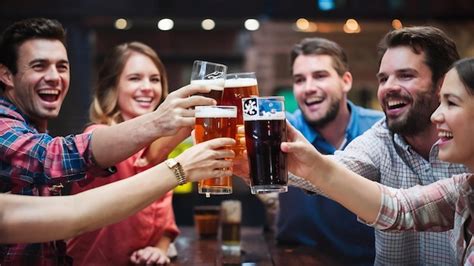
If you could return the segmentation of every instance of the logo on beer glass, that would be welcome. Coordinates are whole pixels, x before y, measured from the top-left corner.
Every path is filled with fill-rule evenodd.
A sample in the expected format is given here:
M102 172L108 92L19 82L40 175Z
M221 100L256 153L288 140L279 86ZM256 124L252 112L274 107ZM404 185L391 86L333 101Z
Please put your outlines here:
M247 98L243 100L243 109L244 121L257 120L271 120L278 119L285 120L284 106L283 101L274 97L273 98L269 97L265 98L266 97L257 97L255 98Z
M243 106L243 110L244 116L254 116L258 114L257 101L257 99L255 98L250 98L252 99L248 99L244 100Z
M219 71L215 71L211 73L209 73L206 75L205 75L204 79L206 80L223 79L223 75L224 77L225 73Z

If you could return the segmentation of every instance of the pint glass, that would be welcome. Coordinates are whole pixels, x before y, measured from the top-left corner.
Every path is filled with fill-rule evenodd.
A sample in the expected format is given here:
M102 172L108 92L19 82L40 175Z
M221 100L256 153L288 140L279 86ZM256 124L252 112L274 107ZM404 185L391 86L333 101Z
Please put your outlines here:
M198 95L200 95L215 99L217 102L217 104L221 104L221 100L222 98L225 81L225 77L227 69L227 66L221 64L204 61L196 60L193 64L190 83L193 84L205 86L209 86L212 85L212 90L208 93L204 94L204 93Z
M287 140L287 135L284 104L284 97L253 97L243 99L242 101L245 126L245 136L248 160L250 173L251 189L252 194L260 193L279 192L286 192L288 176L287 155L281 151L280 144Z
M226 200L221 203L221 250L227 255L240 255L240 238L242 210L241 209L241 202L237 200Z
M225 137L234 138L236 134L236 120L237 112L235 106L197 106L195 109L196 124L195 122L195 135L196 143L200 143L215 138ZM224 176L226 177L214 178L210 178L202 180L198 183L198 192L207 196L211 194L228 194L232 193L232 185L231 176Z
M225 86L223 94L222 103L224 105L237 106L237 126L241 126L244 125L243 119L242 106L242 99L245 98L259 95L257 81L255 74L256 73L250 72L246 73L232 73L226 75ZM245 143L240 143L240 139L244 136L236 135L236 139L237 143L235 151L237 156L242 155L245 148Z

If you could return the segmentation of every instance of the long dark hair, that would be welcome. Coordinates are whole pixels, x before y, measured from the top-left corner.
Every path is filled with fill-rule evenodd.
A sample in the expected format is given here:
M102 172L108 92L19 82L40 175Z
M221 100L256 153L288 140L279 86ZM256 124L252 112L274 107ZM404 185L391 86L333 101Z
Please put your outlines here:
M460 59L462 60L456 61L453 65L453 67L457 72L460 79L465 86L467 91L470 95L474 95L474 57L469 57L471 58Z

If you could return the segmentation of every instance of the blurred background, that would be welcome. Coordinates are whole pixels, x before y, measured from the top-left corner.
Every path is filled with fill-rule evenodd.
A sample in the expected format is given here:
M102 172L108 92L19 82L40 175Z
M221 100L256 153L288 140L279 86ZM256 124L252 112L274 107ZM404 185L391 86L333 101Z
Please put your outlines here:
M243 0L237 1L215 0L121 0L107 1L85 0L1 0L0 5L0 30L16 20L31 17L45 17L58 19L66 27L68 34L68 51L71 64L71 88L62 108L60 117L50 123L50 131L54 136L81 132L88 120L88 109L97 69L106 53L112 46L129 41L141 41L153 47L159 54L167 70L171 90L188 84L193 60L199 59L228 64L229 72L256 71L261 95L282 95L286 97L286 106L290 111L297 107L292 97L292 81L289 63L289 54L293 45L303 38L317 36L327 38L337 42L346 50L354 79L354 85L349 97L353 101L366 107L379 108L375 97L377 86L375 75L378 68L377 43L386 32L399 27L417 25L431 25L439 27L455 40L462 57L474 56L474 0L305 0ZM178 224L192 224L192 207L197 204L218 204L222 199L237 198L243 201L244 225L262 225L265 219L263 206L255 197L251 196L248 188L237 180L234 195L207 199L193 191L175 195L175 211Z

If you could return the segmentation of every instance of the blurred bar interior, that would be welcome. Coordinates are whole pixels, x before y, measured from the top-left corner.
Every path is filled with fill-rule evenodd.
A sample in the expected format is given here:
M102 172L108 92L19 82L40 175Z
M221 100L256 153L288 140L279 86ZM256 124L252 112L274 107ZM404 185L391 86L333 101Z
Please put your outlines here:
M106 52L114 45L129 41L141 41L153 47L158 53L166 66L171 91L188 83L193 61L197 59L212 61L226 64L229 68L228 72L256 71L261 96L281 94L287 98L286 107L291 111L297 107L292 97L292 79L290 74L289 55L292 45L305 37L320 36L336 41L346 50L354 79L354 86L348 98L361 105L378 109L376 94L377 84L375 76L378 67L376 46L381 37L390 29L413 25L434 25L444 30L456 41L461 57L474 56L474 1L470 0L310 0L245 0L237 1L215 0L143 0L139 1L125 0L104 1L86 0L1 0L0 5L0 30L14 21L29 17L45 17L58 19L68 30L68 50L71 63L71 87L62 108L60 117L50 123L50 131L54 136L81 132L88 121L88 109L96 72ZM207 199L196 192L175 195L175 212L178 224L192 224L192 209L194 205L217 204L226 199L241 199L243 208L243 225L262 225L265 218L263 206L243 184L234 184L234 194L229 196L218 196Z

